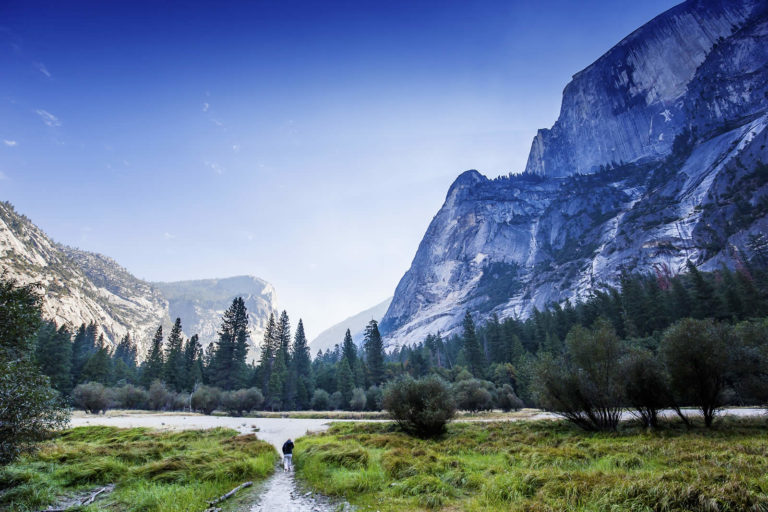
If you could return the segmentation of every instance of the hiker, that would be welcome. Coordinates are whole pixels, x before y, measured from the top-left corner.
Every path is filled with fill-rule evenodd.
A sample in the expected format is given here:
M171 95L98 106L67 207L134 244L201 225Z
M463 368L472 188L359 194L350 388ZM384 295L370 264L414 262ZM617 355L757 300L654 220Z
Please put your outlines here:
M294 443L289 439L282 445L283 459L284 471L290 471L292 468L292 451L294 447Z

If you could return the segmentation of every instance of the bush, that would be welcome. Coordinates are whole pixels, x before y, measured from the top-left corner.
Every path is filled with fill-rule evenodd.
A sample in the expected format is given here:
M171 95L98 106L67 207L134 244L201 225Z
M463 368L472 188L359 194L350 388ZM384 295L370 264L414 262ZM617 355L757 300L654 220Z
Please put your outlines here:
M264 398L261 392L256 388L251 388L247 389L242 389L235 391L230 391L222 393L221 402L221 407L231 415L242 415L251 411L261 406L264 402Z
M411 377L401 378L388 384L384 391L382 405L403 430L411 434L423 437L435 436L444 433L447 422L455 415L455 405L450 393L449 386L441 379L435 375L414 381Z
M170 409L174 411L182 411L187 410L190 406L190 394L182 392L178 393L174 392L171 392L169 403Z
M149 394L145 389L129 384L119 387L110 389L110 406L114 408L135 409L147 409L149 401Z
M95 382L88 382L90 383L81 384L75 387L73 391L73 402L75 406L82 409L88 413L97 414L107 410L109 402L108 394L106 389L102 384Z
M222 393L219 388L201 385L191 394L191 403L193 410L201 412L205 414L211 414L220 404Z
M654 428L658 427L658 412L664 408L674 406L670 393L667 375L663 366L653 354L647 350L635 349L629 354L625 368L625 393L628 404L632 406L640 418L647 427Z
M337 391L330 395L329 404L333 410L337 410L341 408L344 402L344 397L340 391Z
M321 411L328 410L330 406L330 396L325 390L321 389L316 389L311 400L311 407L313 410L317 410Z
M366 390L366 409L372 411L381 411L381 406L383 394L381 389L377 386L373 385Z
M153 410L167 410L172 408L173 396L167 389L164 383L158 380L154 380L150 386L149 391L149 407Z
M497 391L497 406L504 411L518 410L524 407L522 400L516 395L511 385L505 384Z
M357 411L361 411L365 408L367 400L365 392L362 388L354 388L349 404L350 409Z
M482 410L488 410L492 408L493 404L493 397L488 388L493 388L493 384L489 382L476 379L465 379L457 382L451 387L455 398L456 404L459 409L475 412Z

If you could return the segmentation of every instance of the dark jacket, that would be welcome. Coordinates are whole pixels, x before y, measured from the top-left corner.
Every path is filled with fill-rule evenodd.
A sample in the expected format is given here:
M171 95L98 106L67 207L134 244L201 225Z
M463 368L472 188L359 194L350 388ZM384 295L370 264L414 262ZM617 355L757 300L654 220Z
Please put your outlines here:
M291 440L287 441L283 444L282 449L283 454L292 454L292 451L294 447L294 443Z

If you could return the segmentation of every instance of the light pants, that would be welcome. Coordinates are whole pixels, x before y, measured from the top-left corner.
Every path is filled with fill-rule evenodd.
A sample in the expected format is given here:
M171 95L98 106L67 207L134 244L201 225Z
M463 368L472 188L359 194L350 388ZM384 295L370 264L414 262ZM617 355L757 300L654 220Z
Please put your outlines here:
M290 471L292 468L292 454L285 454L284 453L283 458L284 471Z

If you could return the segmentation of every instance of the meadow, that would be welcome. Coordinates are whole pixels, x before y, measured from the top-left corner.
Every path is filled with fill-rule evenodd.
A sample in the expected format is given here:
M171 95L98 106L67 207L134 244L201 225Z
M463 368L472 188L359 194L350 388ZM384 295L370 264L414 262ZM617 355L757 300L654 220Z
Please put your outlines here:
M259 482L271 474L279 457L272 445L258 439L252 434L241 436L231 429L190 430L178 432L160 432L145 428L122 429L102 426L89 426L66 430L41 445L38 451L0 469L0 509L14 511L41 510L53 505L63 508L72 504L73 499L85 497L98 487L115 484L114 491L100 496L94 504L75 509L85 511L109 510L122 511L202 511L208 507L207 501L218 497L247 480Z
M544 421L522 422L452 423L444 436L430 441L408 436L389 423L337 423L328 431L298 439L294 458L299 478L315 490L329 495L342 496L361 510L534 511L622 512L627 511L768 511L768 431L765 418L736 419L723 417L710 430L697 425L690 429L676 423L665 423L661 429L652 432L627 422L617 433L587 433L564 422Z

